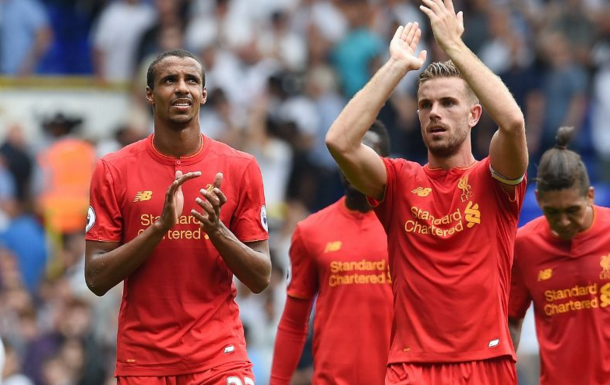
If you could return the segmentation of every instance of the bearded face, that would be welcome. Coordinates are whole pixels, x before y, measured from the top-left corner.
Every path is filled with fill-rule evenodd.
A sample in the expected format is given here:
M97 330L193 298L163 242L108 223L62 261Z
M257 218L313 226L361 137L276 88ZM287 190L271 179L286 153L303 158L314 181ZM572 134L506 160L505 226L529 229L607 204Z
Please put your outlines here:
M430 153L437 157L443 158L447 158L456 154L462 146L465 141L469 138L470 129L467 117L456 123L454 127L437 121L431 121L426 128L422 128L422 135L424 142Z
M449 78L437 78L429 80L423 83L418 90L418 113L420 121L423 141L431 154L436 157L446 158L455 155L469 138L473 118L471 112L472 101L468 97L464 80L454 77Z

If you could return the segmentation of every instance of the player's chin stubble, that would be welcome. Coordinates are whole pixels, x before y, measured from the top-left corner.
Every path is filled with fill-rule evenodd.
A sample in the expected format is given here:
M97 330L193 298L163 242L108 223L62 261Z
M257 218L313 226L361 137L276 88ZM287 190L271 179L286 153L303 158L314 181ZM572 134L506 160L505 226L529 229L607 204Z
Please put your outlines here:
M443 138L439 140L434 140L429 137L425 135L423 136L424 142L430 153L436 157L443 158L448 158L458 153L462 145L467 138L467 130L460 130L453 135L448 138Z

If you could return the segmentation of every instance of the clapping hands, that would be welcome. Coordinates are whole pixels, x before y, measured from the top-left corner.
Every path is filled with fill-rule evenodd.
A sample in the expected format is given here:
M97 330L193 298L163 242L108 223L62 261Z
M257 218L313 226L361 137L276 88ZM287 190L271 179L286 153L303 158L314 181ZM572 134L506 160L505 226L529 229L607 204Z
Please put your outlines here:
M463 12L459 11L456 15L452 0L422 0L423 4L420 8L430 19L432 29L435 39L442 49L446 51L455 43L461 41L461 37L464 31Z

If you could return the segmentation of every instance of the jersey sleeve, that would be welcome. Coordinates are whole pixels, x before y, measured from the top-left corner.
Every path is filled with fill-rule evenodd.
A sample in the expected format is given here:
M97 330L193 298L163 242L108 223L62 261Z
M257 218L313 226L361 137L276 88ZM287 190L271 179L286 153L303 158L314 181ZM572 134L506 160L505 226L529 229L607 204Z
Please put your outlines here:
M381 157L382 160L386 169L387 179L383 197L380 202L372 197L366 197L370 205L375 208L375 211L381 222L385 227L385 224L390 222L391 218L393 204L395 192L395 187L397 183L398 177L404 165L400 160Z
M248 165L245 171L239 191L239 201L231 223L231 230L240 241L245 242L250 242L264 240L268 240L268 227L267 216L261 170L254 159Z
M293 234L289 254L291 262L290 274L288 280L288 284L287 291L288 295L296 298L307 299L313 298L317 291L319 285L313 256L308 252L302 232L301 228L298 224Z
M527 177L526 173L522 178L521 181L515 184L507 180L495 171L491 166L491 160L488 156L485 160L484 168L488 173L494 184L496 192L499 197L500 203L510 210L517 214L521 211L527 187ZM509 193L502 188L502 184L515 186L515 189L513 193ZM504 180L510 183L503 183L502 180Z
M120 242L122 238L123 226L123 217L120 208L119 199L117 198L116 185L113 175L107 164L104 160L98 160L92 177L90 189L90 206L88 212L86 234L85 239L91 241Z
M314 299L303 300L287 297L286 304L278 326L275 342L273 359L269 385L288 385L298 365L307 337L309 316Z
M515 243L515 258L512 269L511 286L508 310L508 317L520 319L524 318L527 310L531 303L532 299L526 286L524 278L520 266L520 262L524 255L522 250L520 250L520 243L523 242L518 239Z

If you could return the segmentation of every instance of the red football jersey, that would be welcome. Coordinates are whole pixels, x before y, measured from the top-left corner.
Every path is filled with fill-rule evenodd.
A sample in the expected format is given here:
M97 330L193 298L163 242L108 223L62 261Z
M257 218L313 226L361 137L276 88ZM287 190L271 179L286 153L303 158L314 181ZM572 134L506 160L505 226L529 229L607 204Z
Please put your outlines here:
M376 212L387 233L389 258L393 283L395 317L389 363L422 362L441 363L479 360L508 355L514 358L507 322L507 311L514 240L526 185L525 181L518 185L512 197L502 189L500 183L492 177L489 157L467 168L434 169L401 159L383 158L388 175L384 201L371 203L378 204Z
M156 248L150 258L125 280L119 316L116 376L157 376L179 375L201 371L229 362L248 361L242 325L235 300L236 289L233 283L233 275L194 217L190 213L191 209L201 210L194 200L200 196L199 190L212 184L217 171L224 174L221 189L228 199L221 209L221 220L243 243L268 239L262 179L259 167L253 157L206 137L202 138L203 146L199 152L189 157L173 158L162 155L153 146L151 136L103 158L98 163L91 182L91 202L86 239L92 241L127 243L155 222L162 212L167 189L174 180L176 171L202 171L201 177L186 182L182 187L185 200L183 212L177 225L172 228Z
M387 244L385 232L373 212L365 213L348 210L343 199L301 221L294 232L290 252L292 267L288 287L288 295L298 298L312 299L317 294L314 317L314 374L313 383L318 385L331 384L384 384L392 318L392 297L387 255Z
M570 241L563 240L553 235L545 218L539 217L519 229L515 245L515 257L509 311L509 317L522 318L533 300L537 334L540 347L541 369L540 385L569 385L578 384L597 385L608 384L610 380L610 231L610 209L594 205L594 222L588 230L578 234Z

